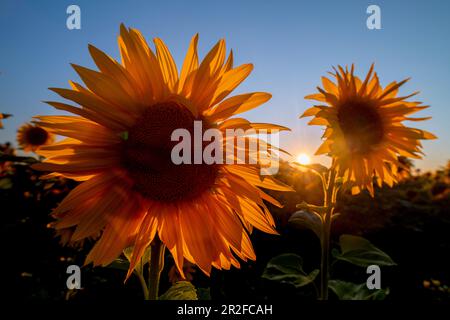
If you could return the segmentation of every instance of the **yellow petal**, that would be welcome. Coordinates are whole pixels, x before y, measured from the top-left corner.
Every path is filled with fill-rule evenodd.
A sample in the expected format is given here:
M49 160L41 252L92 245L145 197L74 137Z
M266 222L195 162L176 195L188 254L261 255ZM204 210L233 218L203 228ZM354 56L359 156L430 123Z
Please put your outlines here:
M239 84L246 79L253 69L253 64L245 64L238 67L225 72L221 80L213 97L212 101L213 101L211 105L214 105L219 102L232 92Z
M255 93L251 93L234 96L223 101L217 107L206 113L206 115L211 122L217 122L221 120L226 119L234 115L245 112L257 107L262 104L266 102L271 98L270 94L262 92L257 92Z
M176 65L170 52L167 47L161 39L157 38L154 41L156 48L157 58L162 71L163 77L166 83L170 89L175 90L175 87L178 81L178 73Z
M197 50L198 40L198 34L196 34L191 40L188 51L187 50L186 56L184 60L179 81L178 88L178 93L185 92L186 94L185 88L185 84L188 77L192 72L198 68L198 54Z

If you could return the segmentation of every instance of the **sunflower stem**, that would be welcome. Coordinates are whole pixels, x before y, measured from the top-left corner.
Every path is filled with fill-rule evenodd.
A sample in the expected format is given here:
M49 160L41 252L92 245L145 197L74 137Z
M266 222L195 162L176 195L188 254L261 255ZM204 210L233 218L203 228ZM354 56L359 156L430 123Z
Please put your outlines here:
M155 237L151 245L151 254L149 266L148 296L148 300L158 300L159 286L160 276L162 271L164 267L164 256L165 246L158 237Z
M143 275L141 274L137 274L138 277L143 291L144 297L145 300L149 300L149 294L147 284L145 280Z
M331 224L332 216L334 209L334 203L336 199L336 191L335 186L336 176L336 172L333 165L330 170L329 178L326 187L324 195L324 207L326 207L326 210L322 225L321 253L321 272L320 295L319 300L328 300L328 292L329 270L329 256L330 242Z

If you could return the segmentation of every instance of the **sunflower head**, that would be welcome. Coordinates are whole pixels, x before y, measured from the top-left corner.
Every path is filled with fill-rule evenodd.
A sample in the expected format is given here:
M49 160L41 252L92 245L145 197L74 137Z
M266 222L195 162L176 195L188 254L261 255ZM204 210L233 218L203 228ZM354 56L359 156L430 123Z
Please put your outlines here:
M0 129L3 129L3 126L2 119L4 119L8 118L12 115L9 114L0 113Z
M184 260L192 262L209 275L212 266L226 269L240 264L237 258L244 260L256 258L248 235L254 227L269 233L276 233L273 220L263 200L281 205L260 188L288 191L293 190L268 176L261 179L259 164L217 163L208 164L201 162L175 164L170 157L175 143L170 136L178 128L193 134L198 122L204 130L214 128L224 134L229 129L249 129L282 130L286 128L270 124L254 123L242 118L229 118L257 107L270 99L271 95L262 91L227 97L250 73L253 67L250 63L234 67L232 51L226 58L225 40L220 40L200 62L197 51L198 35L192 38L183 64L179 72L170 52L161 39L154 39L155 51L151 48L138 30L121 25L119 43L121 63L91 45L89 50L99 70L92 70L76 65L72 65L86 86L71 81L71 89L51 88L71 104L52 101L47 102L58 109L70 112L71 116L38 116L38 125L67 138L51 146L40 148L39 153L47 158L44 162L33 166L37 169L50 171L49 176L62 176L82 181L61 203L54 213L56 229L75 228L70 241L78 241L102 233L86 260L96 265L107 265L126 248L133 247L129 275L155 237L159 237L173 255L177 268L182 276Z
M54 141L54 135L47 130L37 125L26 123L21 126L18 130L17 135L17 141L20 148L27 152L31 151L36 152L40 147L52 144Z
M352 64L351 70L345 69L340 66L331 73L333 81L326 77L322 77L323 88L318 87L319 93L306 96L305 98L322 102L310 108L303 113L302 117L314 116L309 125L325 125L324 141L315 154L326 154L332 157L334 169L351 185L353 193L358 193L362 188L367 188L373 197L373 181L375 177L380 186L384 182L391 186L398 180L398 169L403 165L397 158L401 156L419 159L422 153L420 139L436 139L434 135L423 130L407 127L402 122L406 120L413 121L425 120L430 118L412 118L408 115L428 107L416 101L407 101L407 99L417 94L418 91L406 96L397 96L398 90L408 79L398 82L392 82L383 89L372 65L364 80L354 75L354 68Z

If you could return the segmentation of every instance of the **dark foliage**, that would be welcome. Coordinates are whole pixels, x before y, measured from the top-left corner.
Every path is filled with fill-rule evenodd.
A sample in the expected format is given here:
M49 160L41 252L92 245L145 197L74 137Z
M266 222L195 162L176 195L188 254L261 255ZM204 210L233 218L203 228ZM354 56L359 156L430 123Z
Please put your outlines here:
M40 179L42 173L34 171L30 166L36 159L15 156L8 144L1 146L0 181L2 264L5 277L2 288L11 299L30 300L58 300L71 299L80 300L143 299L138 281L133 277L124 285L125 271L109 268L94 268L87 266L82 268L82 290L68 290L66 286L66 267L72 264L83 265L83 261L93 242L87 240L82 246L75 248L61 246L55 232L47 226L52 220L50 213L77 183L62 178ZM403 181L393 188L385 187L376 189L374 200L366 192L354 197L344 192L340 197L338 211L342 214L333 224L333 241L335 245L340 234L362 235L391 256L398 266L382 269L382 287L391 287L388 299L397 300L423 299L428 300L449 300L450 268L450 238L447 234L450 230L450 167L431 173L416 173L413 177L405 171ZM293 287L262 279L261 275L268 261L280 253L294 252L303 257L305 271L318 268L320 248L318 239L311 231L294 229L288 222L290 215L297 210L295 204L305 201L314 204L321 204L322 192L317 177L308 172L300 172L283 162L278 178L296 189L297 193L273 193L285 208L271 208L281 235L273 236L254 231L252 238L257 256L257 262L242 263L242 268L228 271L213 271L211 278L207 278L198 271L189 274L197 288L210 288L211 299L315 299L314 287L310 286L298 291ZM366 278L365 271L339 261L334 266L332 272L341 278L350 281ZM167 255L165 272L161 281L161 292L165 292L174 276L171 258Z

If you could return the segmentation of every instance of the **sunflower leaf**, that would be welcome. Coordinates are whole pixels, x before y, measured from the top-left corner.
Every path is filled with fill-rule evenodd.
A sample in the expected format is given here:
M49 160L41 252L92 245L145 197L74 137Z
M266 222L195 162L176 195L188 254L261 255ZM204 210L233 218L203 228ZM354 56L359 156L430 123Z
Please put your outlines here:
M107 266L109 268L121 270L126 271L129 269L129 263L126 259L118 258L113 261Z
M0 179L0 189L5 189L3 190L10 189L11 189L13 185L13 184L10 178L4 178Z
M358 266L365 267L372 265L385 266L392 266L397 264L387 254L375 246L366 239L358 236L350 235L342 235L339 240L340 245L341 249L341 253L335 255L335 258L344 261L354 264Z
M198 300L211 300L211 295L210 288L197 288L197 294Z
M300 202L302 203L296 205L296 208L300 209L307 210L319 213L319 214L323 214L327 211L327 207L322 206L318 206L310 204L304 201Z
M178 281L173 285L163 294L159 297L159 300L198 300L196 288L193 286L191 282L185 281Z
M320 217L315 213L304 210L300 210L292 214L288 221L290 225L294 226L301 229L307 228L313 231L319 239L321 239L322 231L322 222Z
M119 137L123 139L125 141L129 139L129 133L128 131L124 131L120 133L119 132Z
M330 280L328 287L338 296L339 300L384 300L389 293L389 288L385 289L371 290L368 289L366 283L358 284L353 283L339 280Z
M263 273L262 278L283 283L287 283L292 285L298 288L305 286L313 282L319 273L319 270L317 269L308 274L303 270L303 261L301 257L295 254L290 253L286 254L283 254L273 258L268 263Z
M151 246L147 247L139 262L136 264L135 269L134 271L140 275L142 275L144 270L144 265L149 262L150 258L150 247ZM128 247L123 250L123 253L129 263L130 263L132 256L134 247Z

